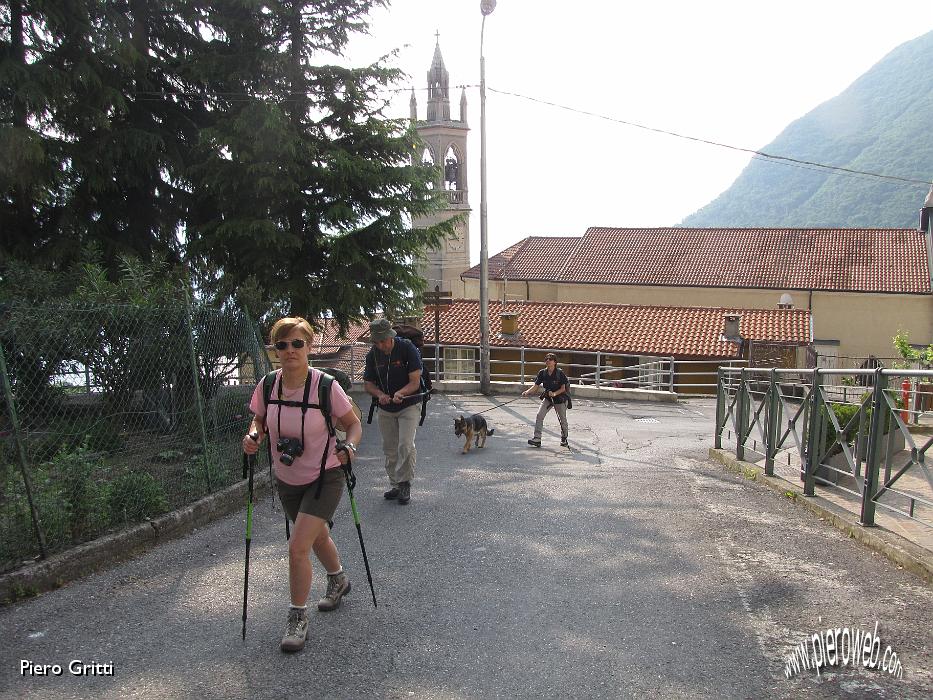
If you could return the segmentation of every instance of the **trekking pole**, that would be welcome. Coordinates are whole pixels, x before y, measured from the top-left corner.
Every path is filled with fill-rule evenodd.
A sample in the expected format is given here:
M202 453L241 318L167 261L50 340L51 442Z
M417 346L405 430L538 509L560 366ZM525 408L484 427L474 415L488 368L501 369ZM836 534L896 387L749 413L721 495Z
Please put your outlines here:
M356 482L356 478L352 471L352 466L349 451L346 449L344 441L338 440L336 444L336 449L345 453L347 458L347 463L342 466L345 475L352 513L358 534L360 545L369 584L371 591L374 607L378 607L374 590L372 577L361 529L360 521L353 492Z
M253 498L255 455L247 456L244 451L243 458L243 478L246 478L248 472L248 495L246 529L246 545L243 602L242 625L242 638L245 642L247 614L248 583L249 569L249 560L251 541L252 518L253 508ZM255 441L258 439L258 435L254 433L250 433L250 438Z

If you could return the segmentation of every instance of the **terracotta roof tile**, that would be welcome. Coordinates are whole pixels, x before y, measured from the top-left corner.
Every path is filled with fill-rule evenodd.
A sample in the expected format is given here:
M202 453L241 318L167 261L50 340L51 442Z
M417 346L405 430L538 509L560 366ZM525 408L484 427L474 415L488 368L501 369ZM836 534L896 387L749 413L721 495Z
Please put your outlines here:
M727 287L925 294L931 292L923 233L912 229L890 229L640 228L615 228L591 227L582 238L529 237L490 259L490 279L551 280L560 282L632 285ZM479 277L478 265L464 273L465 278Z
M740 309L622 305L590 303L526 302L506 302L505 312L519 312L519 336L502 336L499 314L504 310L501 302L489 302L490 345L502 347L514 346L668 356L725 358L736 357L739 344L722 339L724 316L729 313L741 314L740 334L747 339L804 345L811 342L810 313L804 309ZM440 341L450 344L479 345L479 301L459 299L440 316ZM427 314L422 324L426 345L434 341L433 314Z

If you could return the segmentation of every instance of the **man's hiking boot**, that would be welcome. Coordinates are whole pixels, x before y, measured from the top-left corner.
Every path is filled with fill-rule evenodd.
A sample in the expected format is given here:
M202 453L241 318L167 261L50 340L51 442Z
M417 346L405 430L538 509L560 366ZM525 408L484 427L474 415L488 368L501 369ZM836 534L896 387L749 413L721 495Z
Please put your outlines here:
M307 609L289 608L286 631L281 642L281 650L284 652L293 652L300 651L304 647L308 629Z
M399 487L398 502L401 505L405 505L409 503L410 499L410 482L407 481L399 483Z
M534 447L541 447L541 440L537 438L532 438L527 441L529 445L530 445Z
M569 446L568 438L564 437L561 440L560 445L565 447Z
M399 494L399 489L397 486L393 486L390 490L384 492L384 498L388 500L394 500L398 498Z
M318 605L318 611L331 611L339 607L342 597L351 591L351 585L345 572L341 572L333 575L327 574L327 587L324 597L319 600Z

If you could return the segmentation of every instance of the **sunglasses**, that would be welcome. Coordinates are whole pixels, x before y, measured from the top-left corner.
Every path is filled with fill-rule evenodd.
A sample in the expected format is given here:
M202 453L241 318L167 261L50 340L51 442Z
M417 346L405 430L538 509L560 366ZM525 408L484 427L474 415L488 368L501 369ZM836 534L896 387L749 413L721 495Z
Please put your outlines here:
M290 341L280 340L273 344L276 350L282 351L287 349L290 343L292 348L297 349L304 348L306 341L302 339L294 339Z

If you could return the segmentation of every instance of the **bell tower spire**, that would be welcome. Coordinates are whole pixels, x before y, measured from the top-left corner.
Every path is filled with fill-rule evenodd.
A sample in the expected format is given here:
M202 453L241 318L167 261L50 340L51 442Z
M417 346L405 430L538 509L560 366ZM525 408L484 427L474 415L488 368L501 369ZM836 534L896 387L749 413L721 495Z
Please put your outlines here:
M444 64L439 44L439 32L436 32L436 44L431 66L427 74L428 90L427 121L450 121L449 83L449 74Z

